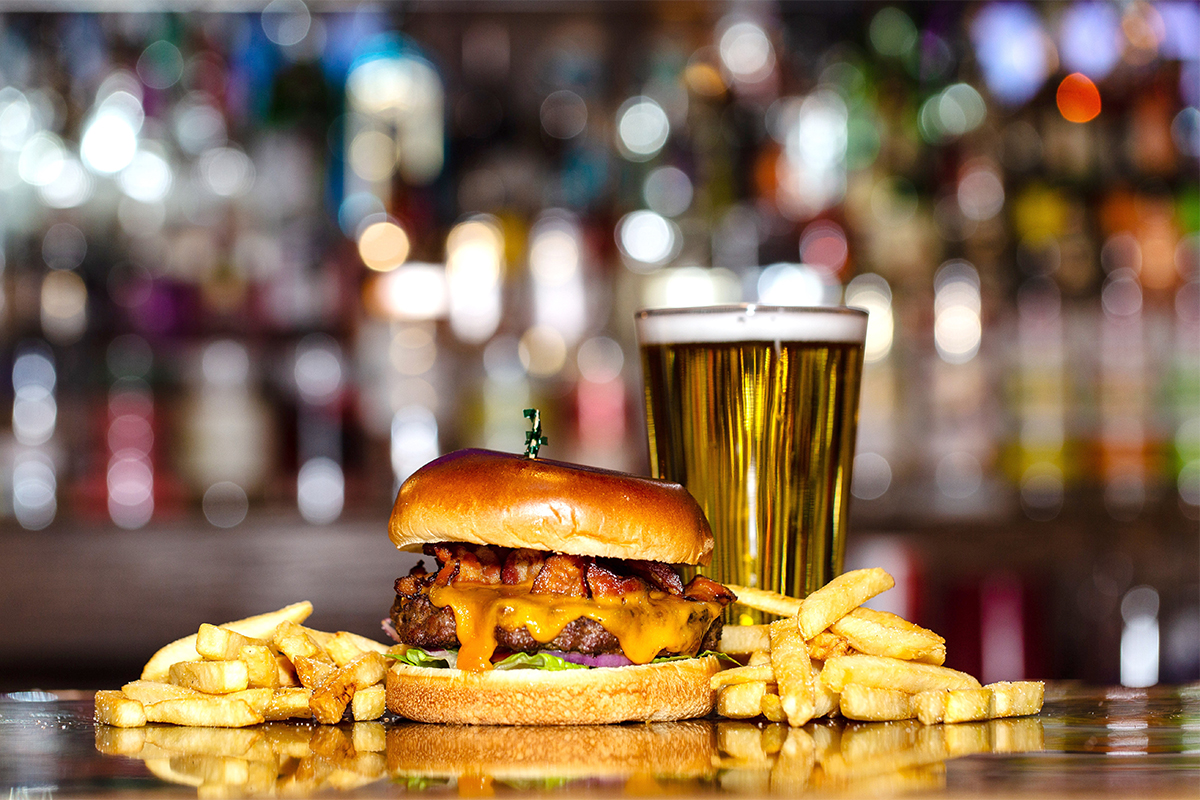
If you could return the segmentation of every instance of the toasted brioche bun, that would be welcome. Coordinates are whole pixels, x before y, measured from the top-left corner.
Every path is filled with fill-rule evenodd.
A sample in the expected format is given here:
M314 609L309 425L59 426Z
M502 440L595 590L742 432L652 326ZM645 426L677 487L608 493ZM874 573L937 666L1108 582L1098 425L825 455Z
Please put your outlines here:
M504 781L551 779L618 778L642 776L690 778L713 775L717 752L715 725L705 721L683 721L634 725L526 726L476 726L404 724L388 728L386 743L387 768L390 775L447 778L463 776L484 776Z
M530 670L495 670L482 672L416 667L401 663L391 666L386 678L386 704L390 711L403 717L422 722L515 725L577 725L604 724L628 721L667 721L694 718L708 714L713 708L714 697L709 678L721 668L716 657L707 657L633 666L556 671Z
M675 564L709 564L714 539L700 506L680 484L617 472L492 451L472 449L453 452L424 465L401 486L390 519L389 536L399 549L419 551L424 544L450 541L612 558L649 560Z

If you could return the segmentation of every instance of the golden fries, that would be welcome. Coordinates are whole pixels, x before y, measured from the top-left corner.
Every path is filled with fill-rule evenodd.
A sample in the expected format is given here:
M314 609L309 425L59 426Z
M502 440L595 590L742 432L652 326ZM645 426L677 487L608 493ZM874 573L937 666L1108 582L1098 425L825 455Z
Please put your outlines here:
M96 691L94 715L96 722L123 728L132 728L144 726L147 720L143 705L139 702L126 697L122 692L111 690Z
M865 721L881 721L909 719L914 716L912 698L911 694L897 690L865 686L860 684L848 684L840 693L840 712L849 719Z
M369 652L360 656L343 667L337 669L335 673L319 687L314 690L310 705L314 718L323 723L332 724L339 720L356 691L383 682L387 669L383 656L376 652Z
M872 568L844 573L804 599L795 615L801 633L805 639L810 639L869 599L894 586L894 579L884 569Z
M844 639L849 646L860 653L897 658L939 665L944 663L946 654L944 639L933 632L909 622L895 615L862 607L858 607L830 625L828 632Z
M173 684L209 694L226 694L247 689L249 685L249 677L246 664L240 660L224 661L198 661L178 662L169 668L169 681Z
M753 681L774 682L774 674L770 664L751 666L735 667L723 670L712 676L711 681L711 686L715 691L726 685Z
M963 689L980 687L979 681L968 674L944 667L879 656L859 655L847 655L826 660L820 676L821 681L835 692L841 692L846 684L855 683L871 687L896 689L910 693L936 689Z
M998 682L990 684L985 688L991 689L991 696L988 717L993 718L1022 716L1038 713L1042 707L1044 696L1044 683L1035 681L1023 681L1019 682Z
M771 664L779 690L783 708L789 725L795 728L805 724L815 716L815 704L814 689L815 677L808 654L807 644L801 637L794 624L790 620L784 619L770 623Z
M961 724L1038 713L1045 695L1042 682L995 683L984 688L969 674L945 667L946 647L942 636L893 614L864 607L860 604L894 585L892 577L879 568L847 572L802 600L750 587L730 586L743 606L785 617L767 625L726 626L723 631L719 649L738 657L745 665L724 670L711 678L719 715L743 720L757 716L795 726L839 712L847 718L866 721L918 720L928 726L938 723Z
M736 655L748 654L769 649L769 641L766 625L725 625L722 630L722 635L718 648L720 652Z
M226 623L220 626L252 638L262 638L271 634L280 623L286 620L297 624L308 618L312 611L312 604L306 600L272 612ZM199 654L196 650L197 634L193 634L168 644L155 653L143 668L141 679L162 681L166 679L170 666L177 662L199 659Z
M751 718L759 716L762 711L764 698L766 694L766 683L762 681L750 681L741 683L730 684L722 687L717 696L717 711L722 716L730 718Z
M264 717L253 710L250 705L243 700L213 695L199 695L194 697L163 701L145 706L146 719L150 722L164 722L179 725L214 727L243 727L264 722Z
M143 676L156 675L129 682L120 690L96 693L96 721L102 726L139 727L153 721L188 726L190 730L231 729L296 718L338 723L349 705L355 720L378 720L386 711L384 680L389 646L349 632L328 633L299 625L311 612L311 604L303 602L266 614L222 625L203 624L195 635L172 643L155 654L143 670ZM112 748L137 749L154 768L193 777L205 771L201 786L219 772L220 785L242 784L230 779L240 774L252 783L254 776L231 762L209 763L194 769L173 758L161 759L154 751L157 746L148 737L118 739L115 734L100 735L98 727L97 744ZM244 754L229 752L227 757L242 759Z

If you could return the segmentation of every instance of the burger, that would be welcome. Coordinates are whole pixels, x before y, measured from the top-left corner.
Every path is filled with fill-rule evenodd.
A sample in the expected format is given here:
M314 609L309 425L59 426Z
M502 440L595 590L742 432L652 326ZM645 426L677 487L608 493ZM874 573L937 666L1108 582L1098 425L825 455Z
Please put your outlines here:
M702 716L712 710L711 675L722 667L716 651L724 609L735 597L725 586L700 575L683 584L679 567L709 564L713 543L711 531L697 502L679 484L544 459L482 450L461 450L432 461L413 474L400 488L389 524L389 537L400 550L421 552L435 560L430 570L423 561L395 582L396 597L385 627L404 646L387 676L387 706L393 713L418 721L481 724L599 724L631 720L664 721Z

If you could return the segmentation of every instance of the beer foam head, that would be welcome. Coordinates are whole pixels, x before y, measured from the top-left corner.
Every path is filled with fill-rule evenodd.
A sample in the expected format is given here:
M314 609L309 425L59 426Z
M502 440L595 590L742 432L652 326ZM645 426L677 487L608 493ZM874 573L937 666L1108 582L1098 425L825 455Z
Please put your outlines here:
M637 315L637 334L641 344L767 341L864 343L868 314L860 310L838 307L791 308L745 305L644 311Z

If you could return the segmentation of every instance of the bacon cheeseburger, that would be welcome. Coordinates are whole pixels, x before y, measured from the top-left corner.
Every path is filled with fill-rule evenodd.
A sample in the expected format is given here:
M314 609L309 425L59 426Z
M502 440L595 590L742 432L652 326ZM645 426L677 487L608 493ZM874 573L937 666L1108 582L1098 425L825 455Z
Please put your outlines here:
M394 583L397 595L389 618L396 639L408 647L387 674L387 707L394 713L418 721L490 724L583 724L643 720L673 720L702 716L712 709L711 675L719 669L719 658L711 653L720 638L722 609L735 598L724 586L699 575L684 586L674 565L708 564L714 540L700 507L681 485L615 472L485 450L462 450L441 457L421 468L401 486L389 524L390 539L402 550L423 552L437 559L437 572L427 572L422 563Z

